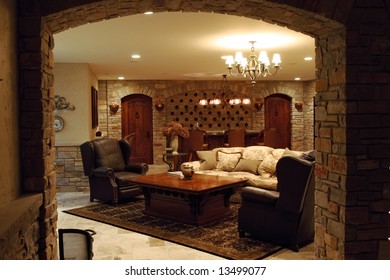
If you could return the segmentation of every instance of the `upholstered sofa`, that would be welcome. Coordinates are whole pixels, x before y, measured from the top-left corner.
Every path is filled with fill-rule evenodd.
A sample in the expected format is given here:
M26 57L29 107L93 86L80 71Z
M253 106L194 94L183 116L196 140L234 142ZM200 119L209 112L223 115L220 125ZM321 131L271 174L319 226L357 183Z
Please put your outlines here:
M233 196L233 200L239 199L241 206L238 212L238 230L242 238L247 234L263 239L289 246L293 250L297 252L300 246L313 241L314 235L314 181L315 151L301 152L285 149L275 149L265 146L251 146L240 148L218 148L211 151L198 151L199 161L182 163L193 167L196 173L224 176L238 177L247 179L247 185L237 192L238 196Z
M217 148L207 151L196 151L200 160L182 163L194 168L195 173L222 176L229 176L248 179L247 185L270 190L277 190L278 178L276 171L276 166L279 159L284 156L303 157L309 158L313 157L312 152L305 152L289 150L288 148L284 149L276 149L266 146L249 146L247 147Z

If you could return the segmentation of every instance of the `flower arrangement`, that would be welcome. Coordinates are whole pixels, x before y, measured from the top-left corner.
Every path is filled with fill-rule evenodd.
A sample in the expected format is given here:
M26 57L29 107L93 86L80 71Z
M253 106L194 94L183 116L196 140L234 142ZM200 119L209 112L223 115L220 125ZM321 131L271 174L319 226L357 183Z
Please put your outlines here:
M169 123L168 126L163 128L163 132L162 130L164 136L180 136L184 138L188 138L189 137L189 133L188 129L184 128L181 123L173 122L173 121Z

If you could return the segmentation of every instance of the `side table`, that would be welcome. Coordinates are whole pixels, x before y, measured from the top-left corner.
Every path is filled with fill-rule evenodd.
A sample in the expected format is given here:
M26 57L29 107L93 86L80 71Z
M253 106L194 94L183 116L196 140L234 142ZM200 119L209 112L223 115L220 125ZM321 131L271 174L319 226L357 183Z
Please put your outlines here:
M188 160L188 153L182 153L174 154L170 153L167 153L163 154L163 162L164 162L169 165L169 170L170 172L175 171L180 171L180 167L182 163Z

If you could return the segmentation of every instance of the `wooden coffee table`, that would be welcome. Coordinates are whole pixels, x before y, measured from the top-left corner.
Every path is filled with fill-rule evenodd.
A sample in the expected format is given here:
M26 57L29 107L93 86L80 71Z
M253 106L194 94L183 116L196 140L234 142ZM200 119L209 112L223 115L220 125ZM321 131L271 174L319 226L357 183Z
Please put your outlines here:
M245 185L246 180L235 178L206 175L198 174L194 174L191 180L183 180L180 175L166 173L141 176L131 179L132 182L139 184L145 197L145 214L173 220L179 222L195 225L203 225L223 218L229 215L230 196L234 193L236 189Z

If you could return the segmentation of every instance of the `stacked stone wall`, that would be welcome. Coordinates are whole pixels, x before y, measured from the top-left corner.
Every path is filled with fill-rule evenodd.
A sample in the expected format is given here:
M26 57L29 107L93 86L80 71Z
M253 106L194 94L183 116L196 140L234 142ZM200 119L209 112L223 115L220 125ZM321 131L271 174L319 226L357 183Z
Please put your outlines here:
M58 258L57 247L57 227L56 172L54 167L55 153L55 140L53 124L54 117L53 112L54 104L53 75L52 71L54 64L53 54L54 40L51 31L39 15L39 9L31 10L29 5L20 5L18 10L19 16L19 84L21 100L20 125L21 166L23 179L23 193L40 193L42 197L42 204L37 215L29 215L32 229L39 223L39 233L33 236L39 239L36 243L39 249L35 250L39 253L33 254L34 258L47 259L54 259ZM29 4L34 5L35 1ZM27 256L19 256L23 258Z
M390 1L373 1L363 0L356 3L351 11L347 29L348 41L346 52L347 82L344 109L347 113L345 118L346 132L337 131L341 142L346 141L346 171L345 186L342 190L346 197L345 222L346 226L345 235L345 259L390 259L390 217L389 213L390 207L390 63ZM339 161L335 160L330 163L332 167L337 168ZM337 110L336 106L333 110Z
M18 198L10 205L0 209L1 224L0 237L0 260L36 260L40 258L39 246L40 238L40 225L39 210L42 205L42 196L39 194L35 194L31 195L25 195Z
M66 192L71 191L89 191L89 184L88 177L84 175L82 160L79 146L57 146L56 149L56 162L57 182L57 187L58 191Z
M55 154L54 149L52 72L52 32L59 32L79 25L120 16L140 13L150 9L155 11L216 12L266 20L315 37L317 46L316 55L317 74L315 108L315 146L318 151L316 171L316 257L323 259L367 259L390 258L388 240L389 227L388 212L390 203L389 190L389 105L390 79L388 58L390 54L389 31L389 6L386 0L332 1L323 0L313 1L189 1L83 0L77 1L19 0L18 20L19 32L19 71L21 106L20 110L21 160L24 192L43 193L43 205L39 212L39 257L43 259L55 258L56 246L55 232L56 226L55 173L54 168ZM31 226L36 222L36 218L31 217Z
M217 121L223 118L218 113L222 107L199 108L198 111L204 111L207 116L207 120L200 118L196 121L188 116L196 110L186 109L194 107L200 98L190 98L199 93L211 95L220 88L220 81L99 81L99 129L108 137L120 139L122 129L121 110L113 114L107 105L112 103L121 104L121 99L131 94L143 94L153 98L153 105L158 101L164 103L164 109L159 113L153 106L153 137L154 163L162 164L162 155L165 151L165 138L162 133L163 127L171 121L179 121L189 128L197 122L206 130L224 130L237 124L249 130L264 130L264 107L260 110L256 110L253 103L247 106L238 107L231 112L236 119L236 110L245 118L240 121ZM243 94L252 98L252 102L259 101L264 102L264 98L273 94L284 94L292 98L292 124L292 150L308 150L314 148L313 141L304 141L305 138L313 137L313 112L314 82L263 82L259 81L254 88L249 88L247 82L229 82L230 87L239 94ZM295 106L296 102L302 104L302 110L298 110ZM304 84L308 85L304 91ZM213 127L209 127L212 122Z

